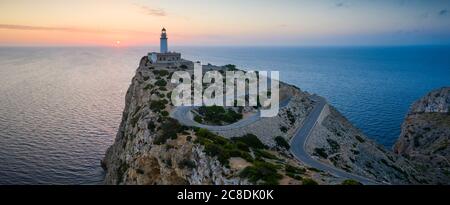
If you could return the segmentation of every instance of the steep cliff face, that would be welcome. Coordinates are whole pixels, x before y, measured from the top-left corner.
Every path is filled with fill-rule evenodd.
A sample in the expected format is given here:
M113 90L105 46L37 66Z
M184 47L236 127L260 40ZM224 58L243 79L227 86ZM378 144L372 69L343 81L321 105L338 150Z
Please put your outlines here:
M450 151L450 117L449 112L450 98L450 88L442 88L431 93L414 103L402 126L402 133L394 148L393 152L365 137L363 133L354 127L338 112L332 106L323 121L320 121L314 130L308 142L308 151L322 161L352 173L367 177L391 184L446 184L450 183L449 155Z
M188 60L176 65L156 65L150 64L147 58L143 57L126 95L126 101L121 123L114 143L107 151L103 160L102 165L106 171L105 184L303 184L308 183L331 184L341 183L335 177L328 174L303 165L294 158L285 146L277 145L272 137L269 141L254 135L238 138L221 137L215 133L211 133L206 130L182 126L176 120L168 117L173 107L170 103L170 94L175 85L170 83L170 76L175 71L182 70L191 71L193 64ZM307 108L298 109L298 115L306 114ZM276 118L281 122L289 121L284 115ZM296 109L291 112L297 114ZM300 96L308 96L304 94Z
M193 135L191 130L180 134L177 133L178 138L168 140L164 143L155 143L162 134L163 130L159 129L164 123L168 123L166 118L161 113L170 109L168 105L162 105L160 113L155 112L152 106L152 102L160 102L167 98L168 89L159 89L152 91L157 81L162 79L167 80L167 75L157 77L150 67L146 66L147 62L146 58L143 58L137 71L127 92L125 106L121 123L116 138L115 142L107 151L102 163L106 171L105 184L246 184L247 182L236 177L227 178L230 174L230 170L220 165L219 161L212 157L207 156L203 151L203 147L198 144L193 143L189 136ZM154 107L159 106L158 103L154 103ZM167 129L177 129L175 126Z
M397 155L371 140L366 137L360 130L355 127L333 107L329 106L328 110L322 120L318 122L317 126L313 131L307 143L307 151L321 161L346 171L352 173L372 179L381 183L392 184L418 184L428 177L424 176L417 171L415 164L403 157Z
M440 178L440 183L450 183L450 108L450 87L445 87L431 92L413 104L402 125L402 131L400 136L394 147L394 152L406 157L412 160L423 164L422 168L424 172L431 172Z
M207 130L184 126L169 116L173 108L170 102L170 95L175 85L170 83L170 76L175 71L182 70L191 72L194 64L189 61L168 65L151 64L146 57L143 57L126 95L126 101L121 123L114 143L107 151L102 163L106 171L105 184L316 184L339 184L345 180L330 173L309 167L295 159L289 149L288 141L303 124L315 104L310 95L293 86L282 84L281 91L281 98L289 97L289 103L281 108L278 116L260 120L245 127L233 130L222 130L214 133ZM313 157L322 162L354 174L367 177L379 183L396 184L426 184L449 183L449 148L450 118L448 113L449 107L449 87L432 93L415 103L403 126L402 136L395 147L396 154L370 140L330 105L325 106L308 139L306 149ZM228 68L208 65L203 68L222 69Z

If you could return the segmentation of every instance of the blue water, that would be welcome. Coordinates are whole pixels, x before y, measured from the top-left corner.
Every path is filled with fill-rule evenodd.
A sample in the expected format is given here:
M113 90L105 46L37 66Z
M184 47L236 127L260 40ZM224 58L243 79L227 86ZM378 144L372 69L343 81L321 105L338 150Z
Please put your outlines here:
M112 144L121 118L125 94L140 58L147 52L157 48L0 48L0 184L100 184L105 174L100 166L100 160L103 156L107 147ZM432 89L450 85L450 47L310 47L304 48L282 47L176 47L172 50L182 51L183 58L221 65L231 63L245 69L266 70L279 70L281 79L297 86L306 91L324 96L352 122L371 138L388 147L392 146L399 134L402 120L412 102Z

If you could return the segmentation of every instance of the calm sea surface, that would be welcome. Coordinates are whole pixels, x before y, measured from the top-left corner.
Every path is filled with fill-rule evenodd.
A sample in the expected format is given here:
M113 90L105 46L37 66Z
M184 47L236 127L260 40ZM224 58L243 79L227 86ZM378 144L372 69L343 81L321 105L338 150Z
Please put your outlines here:
M96 184L102 182L104 174L100 166L100 161L107 147L112 144L119 124L124 103L124 97L140 58L147 52L156 48L0 48L0 184ZM282 80L296 85L306 91L324 96L352 122L371 138L388 147L392 146L399 134L401 123L411 103L432 89L450 85L450 47L307 47L303 48L287 47L178 47L173 50L182 51L183 58L221 65L230 63L249 70L279 70Z

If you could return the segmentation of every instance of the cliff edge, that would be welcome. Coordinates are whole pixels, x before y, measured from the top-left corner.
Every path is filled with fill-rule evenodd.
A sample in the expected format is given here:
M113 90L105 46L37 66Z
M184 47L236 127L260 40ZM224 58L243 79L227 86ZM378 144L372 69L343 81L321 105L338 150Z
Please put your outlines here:
M306 184L358 184L355 178L363 179L378 184L426 184L449 183L448 169L449 97L449 88L435 92L415 104L403 127L402 135L395 147L395 153L370 140L331 105L325 104L318 117L311 119L312 114L319 106L314 96L291 85L280 83L280 98L283 102L278 115L271 118L255 119L256 109L251 107L204 108L189 111L178 118L172 118L177 109L170 102L171 91L177 86L169 82L173 72L182 70L192 73L194 63L186 60L168 64L152 64L145 55L141 60L126 95L122 120L114 144L109 147L102 162L102 166L106 171L105 184ZM307 127L311 127L306 136L305 148L309 162L301 160L291 152L289 141ZM222 72L237 69L233 65L222 66L204 65L203 71L214 70ZM201 122L206 126L187 126L185 122L181 123L176 119L184 120L194 123ZM205 129L209 125L217 123L230 129ZM243 126L233 128L235 120L252 122ZM432 160L431 166L423 162Z
M399 154L413 161L422 163L424 165L420 168L425 172L429 172L434 173L440 179L438 183L446 184L450 183L450 99L450 87L444 87L433 91L415 102L411 107L409 112L406 117L402 127L401 135L393 148L395 153Z
M189 72L193 71L193 62L185 60L178 63L166 64L151 64L147 57L143 57L126 95L122 120L114 144L109 147L102 162L102 166L106 171L105 184L337 184L342 180L319 170L307 166L296 160L288 150L287 135L301 125L301 120L307 113L312 103L307 99L309 95L293 87L285 88L286 92L292 92L293 100L271 121L261 120L253 124L254 127L212 133L209 130L185 126L169 116L174 107L170 104L170 95L175 85L170 83L170 77L174 71L184 70ZM230 68L206 65L203 70L214 69L225 70ZM283 128L272 129L276 125ZM278 135L282 136L269 136L269 134Z

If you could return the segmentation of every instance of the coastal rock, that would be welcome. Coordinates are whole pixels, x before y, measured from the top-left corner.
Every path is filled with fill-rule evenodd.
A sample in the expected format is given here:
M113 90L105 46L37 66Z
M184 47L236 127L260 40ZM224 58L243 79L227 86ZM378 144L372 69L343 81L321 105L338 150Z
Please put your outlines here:
M242 130L235 136L251 133L255 133L262 142L267 145L266 149L251 150L245 157L255 159L253 160L234 157L229 159L229 165L218 159L229 154L221 155L225 148L220 147L212 149L216 156L213 155L210 147L208 152L204 144L199 143L196 131L191 128L183 128L184 131L178 131L173 135L168 136L164 133L181 127L167 115L172 109L172 105L168 103L169 97L174 85L164 82L170 82L170 76L172 72L179 70L192 71L193 63L185 60L171 65L157 64L151 64L146 57L143 57L125 97L125 106L120 126L114 144L109 147L102 162L102 166L106 171L105 184L225 184L259 184L263 183L302 184L304 180L310 184L312 180L320 184L332 184L341 183L335 177L305 166L294 158L285 148L275 145L272 135L262 135L270 128L287 139L290 132L300 125L302 120L310 108L308 95L291 86L286 87L284 93L293 92L294 99L288 107L278 116L269 121L273 126L259 125L251 129ZM269 166L276 181L271 178L256 179L249 180L249 176L241 177L241 171L250 166L257 171L259 166ZM227 136L217 136L221 142L227 141ZM225 68L209 65L203 68L225 69ZM287 129L281 132L279 126L286 123ZM167 125L168 121L174 123ZM292 119L298 116L298 120ZM236 150L232 150L234 154L236 154Z
M307 151L318 160L357 175L364 176L382 184L419 184L423 177L417 171L412 163L406 159L396 155L375 142L369 139L358 129L354 126L332 106L328 105L323 115L319 120L310 137L307 142Z
M434 173L437 178L439 178L439 183L450 184L450 114L449 110L450 102L450 87L445 87L431 92L417 101L413 104L402 125L401 135L393 148L394 152L399 154L413 161L423 163L422 168L424 172Z
M417 113L449 113L450 111L450 87L443 87L443 88L435 90L429 93L428 94L417 101L412 105L410 110L409 115Z
M114 144L108 149L101 165L106 171L105 184L285 184L303 184L307 183L338 184L345 180L328 172L309 167L296 159L286 146L279 145L274 139L289 141L303 124L306 118L316 104L311 95L291 85L280 83L280 99L290 98L289 103L281 108L279 114L275 117L261 119L238 129L224 130L209 134L204 130L181 126L176 119L169 118L169 114L173 109L168 97L174 86L170 82L169 76L176 70L193 71L193 63L185 60L169 65L149 63L147 57L143 57L126 95L123 116ZM449 89L445 88L433 92L414 104L403 126L402 135L395 147L395 153L370 140L331 105L325 105L306 143L306 151L320 162L336 167L350 173L368 178L379 184L449 184L448 169L450 121L448 112L449 102ZM231 138L244 136L252 133L264 146L250 149L246 148L240 149ZM208 65L202 68L216 70L227 69L227 67ZM252 176L262 170L265 174Z

